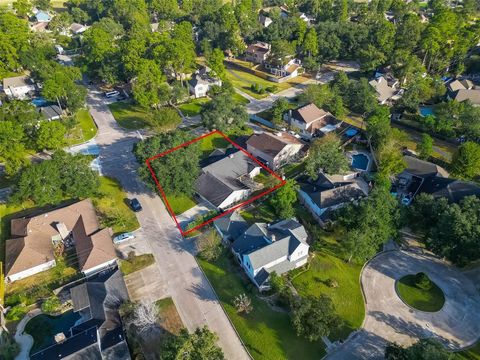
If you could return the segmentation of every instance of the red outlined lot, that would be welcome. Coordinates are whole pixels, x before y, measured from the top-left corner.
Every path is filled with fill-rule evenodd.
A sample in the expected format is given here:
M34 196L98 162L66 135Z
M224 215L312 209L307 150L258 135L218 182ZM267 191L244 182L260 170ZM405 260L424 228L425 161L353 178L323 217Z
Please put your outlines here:
M179 231L184 236L212 222L217 219L230 213L272 192L285 185L286 181L263 164L240 146L230 139L220 131L215 130L211 132L163 152L147 159L146 164L150 171L156 185L159 190L167 209L174 220ZM186 231L184 231L180 225L174 212L173 212L166 195L151 165L154 160L162 157L180 149L214 134L219 134L226 140L236 148L245 154L258 164L266 171L280 181L279 184L253 197L230 208L210 219Z

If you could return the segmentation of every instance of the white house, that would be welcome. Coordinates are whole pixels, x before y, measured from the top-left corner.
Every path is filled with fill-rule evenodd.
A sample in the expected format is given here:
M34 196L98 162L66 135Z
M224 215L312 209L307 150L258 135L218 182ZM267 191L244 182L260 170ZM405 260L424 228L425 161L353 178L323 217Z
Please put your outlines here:
M194 95L196 98L205 97L212 86L216 85L217 86L222 86L222 81L211 76L210 75L210 68L204 67L199 70L193 75L191 80L188 81L190 93Z
M266 132L259 134L253 134L247 141L247 151L253 155L263 163L273 170L275 170L284 165L299 158L304 145L295 137L285 132L280 132L273 134Z
M231 246L232 251L245 272L254 284L262 291L270 289L269 278L273 271L279 275L304 265L308 259L309 246L307 242L308 236L303 226L295 219L286 219L270 225L263 223L256 223L252 225L242 234L235 239Z
M297 130L303 138L310 139L313 137L328 133L337 129L342 124L331 113L319 108L315 104L311 103L293 110L291 110L284 115L284 120L288 122L291 126Z
M261 188L259 184L253 181L254 177L260 174L261 166L242 151L235 149L229 149L228 152L217 150L208 158L207 164L202 167L202 172L196 183L196 191L199 196L217 208L224 210L232 205L245 199L254 191Z
M301 65L301 60L294 58L292 58L287 62L285 64L281 63L281 58L277 61L273 62L270 60L265 61L264 66L269 72L277 77L283 78L287 77L288 78L293 78L298 76Z
M27 98L29 93L36 91L35 85L31 79L27 75L18 76L3 79L3 90L8 98L22 100Z

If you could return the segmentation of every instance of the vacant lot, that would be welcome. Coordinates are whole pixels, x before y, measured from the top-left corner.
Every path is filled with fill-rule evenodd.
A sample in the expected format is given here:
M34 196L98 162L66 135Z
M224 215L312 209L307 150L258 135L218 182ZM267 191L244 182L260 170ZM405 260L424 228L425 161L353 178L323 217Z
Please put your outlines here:
M321 359L325 353L324 347L321 342L310 342L296 336L290 322L290 318L287 313L274 311L263 301L258 298L256 290L250 291L251 286L246 280L242 281L238 274L240 270L227 255L223 254L217 261L211 263L201 260L199 262L218 295L221 302L235 327L254 359L270 360L287 359ZM243 293L247 294L252 299L253 311L246 315L238 313L232 304L235 297Z
M197 98L199 99L194 99L182 104L178 106L184 116L194 116L199 114L202 109L202 106L210 101L212 101L208 98Z
M196 205L197 205L193 198L184 194L179 194L181 195L169 195L167 196L168 202L171 208L175 215L179 215L190 209Z
M137 105L135 105L130 102L117 102L108 105L115 119L119 124L121 126L127 129L133 130L137 130L146 127L148 124L149 112Z
M91 139L95 136L97 132L97 128L88 110L84 109L80 109L75 116L78 123L74 128L70 130L69 134L67 136L67 145L71 146L72 145L79 144L87 141Z

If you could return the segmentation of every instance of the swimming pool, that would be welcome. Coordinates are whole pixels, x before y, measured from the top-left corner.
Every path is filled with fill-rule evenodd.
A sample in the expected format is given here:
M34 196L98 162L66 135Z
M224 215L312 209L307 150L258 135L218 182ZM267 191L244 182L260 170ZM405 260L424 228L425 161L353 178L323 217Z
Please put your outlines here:
M31 103L37 107L41 107L47 105L48 103L48 101L43 98L39 97L34 99L33 100L32 98Z
M423 117L430 116L428 115L434 116L434 111L432 106L420 106L419 108L419 112L422 117Z
M352 159L351 166L355 169L361 170L365 171L368 170L369 160L368 156L364 154L359 153L357 154L352 155Z

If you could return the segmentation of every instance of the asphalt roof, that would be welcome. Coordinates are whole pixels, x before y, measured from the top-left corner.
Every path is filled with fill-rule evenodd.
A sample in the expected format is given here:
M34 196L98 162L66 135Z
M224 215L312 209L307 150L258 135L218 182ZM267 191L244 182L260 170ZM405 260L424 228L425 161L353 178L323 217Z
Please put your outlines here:
M419 188L419 192L431 194L436 197L446 197L449 202L458 202L467 196L475 196L480 197L480 186L472 182L463 181L459 180L440 177L432 177L423 181L421 187Z
M242 216L236 211L235 211L221 217L214 221L214 223L217 227L223 234L227 234L233 239L235 239L245 232L249 226Z
M300 141L293 136L287 133L272 134L270 133L264 132L260 134L255 134L250 137L247 141L247 145L249 145L273 157L277 156L287 145L293 144L302 145Z
M440 175L448 178L448 173L444 169L437 165L433 163L416 158L415 157L406 155L403 158L406 163L407 167L404 171L417 176L422 177L426 177Z

